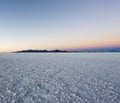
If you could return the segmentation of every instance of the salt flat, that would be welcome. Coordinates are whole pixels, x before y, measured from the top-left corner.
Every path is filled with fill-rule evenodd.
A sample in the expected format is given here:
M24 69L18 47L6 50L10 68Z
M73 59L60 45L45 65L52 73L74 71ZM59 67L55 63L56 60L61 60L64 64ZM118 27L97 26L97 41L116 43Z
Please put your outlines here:
M0 56L0 103L120 103L120 53L1 53Z

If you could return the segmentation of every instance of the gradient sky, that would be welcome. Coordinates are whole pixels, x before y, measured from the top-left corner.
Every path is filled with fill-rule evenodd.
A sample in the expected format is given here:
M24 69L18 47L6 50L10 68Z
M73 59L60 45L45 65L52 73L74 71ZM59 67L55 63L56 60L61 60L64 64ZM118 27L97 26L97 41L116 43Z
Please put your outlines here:
M20 50L25 49L46 49L50 50L53 49L64 49L68 50L77 49L87 48L110 47L115 47L120 46L120 0L0 0L0 52L4 52Z

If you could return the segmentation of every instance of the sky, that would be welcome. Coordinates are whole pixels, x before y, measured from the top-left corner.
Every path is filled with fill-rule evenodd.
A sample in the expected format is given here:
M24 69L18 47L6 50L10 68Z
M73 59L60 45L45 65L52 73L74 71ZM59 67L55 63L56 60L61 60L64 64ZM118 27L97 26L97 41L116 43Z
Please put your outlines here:
M0 52L7 52L30 49L46 49L50 50L57 49L66 50L83 49L87 48L116 47L120 47L120 0L0 0Z

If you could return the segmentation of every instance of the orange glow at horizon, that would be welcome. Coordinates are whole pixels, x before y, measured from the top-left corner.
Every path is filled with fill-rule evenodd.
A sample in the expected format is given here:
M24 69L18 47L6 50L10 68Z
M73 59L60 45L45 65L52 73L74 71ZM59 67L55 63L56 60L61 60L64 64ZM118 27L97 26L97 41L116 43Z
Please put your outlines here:
M104 40L99 41L101 40L96 40L96 41L91 39L91 40L84 41L86 40L80 41L70 41L59 43L61 42L57 42L53 44L54 43L49 43L49 46L48 44L40 45L32 45L32 46L30 45L26 46L28 45L21 46L23 45L11 45L7 47L3 46L3 48L1 45L1 50L0 52L12 52L22 50L32 49L36 50L36 49L40 50L41 48L41 50L45 49L50 50L58 49L65 50L71 50L82 49L99 48L116 47L120 47L120 41L118 37L115 41L115 38L111 39L113 40L108 39L107 41L106 39Z
M68 35L63 37L65 38L60 37L56 37L56 39L52 38L53 39L49 38L44 39L46 40L38 41L40 40L36 38L32 39L34 38L28 38L31 39L26 42L26 39L21 42L19 41L14 41L16 42L10 41L9 43L7 42L2 41L1 44L0 44L0 52L12 52L22 50L32 49L37 50L35 49L40 50L40 49L43 50L43 49L50 50L58 49L65 50L70 50L87 49L99 48L116 47L120 47L120 36L116 34L117 35L113 35L113 33L100 33L102 34L101 36L99 32L97 35L92 34L85 36L87 35L83 35L81 36L76 34L76 36L73 36L73 34L66 34ZM1 45L2 44L3 44L5 45Z

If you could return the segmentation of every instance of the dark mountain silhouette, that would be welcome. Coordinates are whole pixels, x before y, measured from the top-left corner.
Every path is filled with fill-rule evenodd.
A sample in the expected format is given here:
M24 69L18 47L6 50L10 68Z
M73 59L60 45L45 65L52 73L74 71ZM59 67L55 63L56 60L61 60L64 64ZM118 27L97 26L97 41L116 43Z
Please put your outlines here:
M120 47L111 47L107 48L97 48L85 49L81 49L73 50L69 51L56 49L57 50L34 50L30 49L28 50L24 50L13 52L16 53L48 53L46 52L54 53L65 52L69 53L73 52L77 53L78 52L120 52Z
M17 53L38 53L43 52L41 53L46 52L67 52L69 51L61 50L57 50L59 49L53 50L33 50L29 49L31 50L25 50L14 52Z

